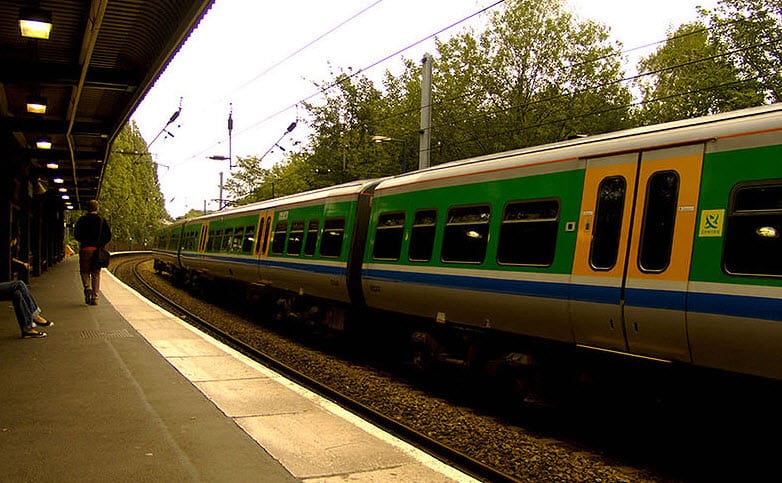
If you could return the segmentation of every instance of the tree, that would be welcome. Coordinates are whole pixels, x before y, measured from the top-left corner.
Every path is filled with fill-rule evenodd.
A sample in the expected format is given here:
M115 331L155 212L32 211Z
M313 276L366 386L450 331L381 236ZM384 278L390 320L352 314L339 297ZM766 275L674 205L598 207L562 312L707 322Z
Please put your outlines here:
M715 42L728 54L745 78L756 79L765 91L766 101L772 103L782 100L782 0L721 0L713 12L702 11L702 16L707 17L714 34Z
M237 168L223 186L233 199L232 205L241 205L264 200L308 190L316 187L310 175L312 171L308 165L307 159L303 157L301 153L292 153L283 162L266 169L260 167L260 159L254 156L237 158Z
M563 10L562 0L506 0L502 10L491 17L487 29L479 34L468 30L444 42L438 42L433 74L432 164L521 147L563 140L577 134L592 134L616 130L628 126L631 92L622 85L621 45L610 41L606 28L592 21L580 22ZM386 72L381 86L377 87L366 76L348 71L333 72L333 80L316 86L326 94L323 103L305 103L312 131L308 145L293 153L273 172L240 167L226 186L237 196L245 200L269 198L271 182L275 187L275 195L282 194L281 187L312 189L361 178L370 178L399 173L401 159L408 159L408 169L413 167L418 151L421 81L421 65L405 59L405 70L399 77ZM372 143L376 134L405 141L393 145Z
M434 77L437 108L434 112L438 140L446 158L465 157L562 140L577 134L592 134L619 129L627 125L631 94L620 82L623 77L619 44L610 41L606 28L592 21L580 22L564 10L560 0L515 0L506 2L504 8L493 15L487 29L478 36L468 32L439 44Z
M114 242L133 246L146 245L162 221L170 219L164 207L164 200L157 177L156 166L147 150L147 146L134 122L125 126L113 144L112 149L105 172L100 195L101 213L110 221Z
M700 21L683 25L669 34L667 41L654 53L640 61L639 70L643 74L636 83L642 94L643 104L639 115L643 123L656 123L707 115L762 104L763 96L758 83L753 79L746 79L723 50L721 45L712 40L709 30Z

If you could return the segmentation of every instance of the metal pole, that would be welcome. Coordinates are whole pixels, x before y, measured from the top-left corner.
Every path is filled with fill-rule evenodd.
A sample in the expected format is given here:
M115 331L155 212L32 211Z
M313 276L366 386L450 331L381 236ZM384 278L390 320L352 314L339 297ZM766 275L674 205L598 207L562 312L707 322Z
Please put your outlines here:
M422 59L421 103L420 133L419 152L419 169L424 169L430 166L431 127L431 116L432 76L432 57L427 52Z
M228 134L229 139L228 148L229 156L228 154L229 164L229 170L234 167L232 159L232 132L233 128L232 109L232 102L229 105L229 114L227 122ZM222 199L222 193L221 196Z
M218 207L218 211L223 209L223 172L220 172L220 177L219 194Z

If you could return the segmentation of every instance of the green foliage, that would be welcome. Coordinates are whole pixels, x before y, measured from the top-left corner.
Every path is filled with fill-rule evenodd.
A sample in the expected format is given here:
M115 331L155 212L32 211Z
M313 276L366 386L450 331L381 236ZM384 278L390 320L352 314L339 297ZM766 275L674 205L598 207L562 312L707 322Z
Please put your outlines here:
M620 45L609 41L607 29L591 21L580 22L564 10L559 0L514 0L506 3L504 8L493 15L487 29L477 36L469 32L438 45L439 56L435 76L437 108L435 112L438 154L448 160L563 140L578 134L593 134L625 128L631 95L619 82L623 76L620 61Z
M137 247L145 246L163 221L171 219L166 211L157 176L156 165L147 151L147 145L135 124L131 123L125 126L113 144L105 173L100 195L100 213L110 222L115 243Z
M639 69L648 75L641 77L637 83L642 94L644 103L640 113L641 122L649 124L689 118L763 104L763 95L758 82L751 78L747 80L723 50L722 45L713 41L709 30L703 24L696 22L683 25L669 35L667 42L651 55L641 60Z
M779 102L782 98L782 0L721 0L713 12L702 12L702 16L707 17L714 32L715 40L723 51L729 53L730 58L745 78L754 79L764 88L767 102Z
M611 39L607 27L593 21L578 19L565 10L565 0L508 0L491 15L482 31L466 30L438 43L433 58L432 138L430 161L432 165L500 151L560 141L578 135L592 135L652 123L715 113L760 104L778 100L782 84L779 40L782 36L782 0L722 0L715 12L700 11L702 22L683 25L672 31L666 43L639 64L640 76L631 92L622 64L622 44ZM379 87L364 75L347 69L332 72L333 80L315 86L325 93L322 101L305 103L311 132L307 143L271 169L260 169L260 158L245 158L226 185L233 198L243 203L354 180L398 174L405 159L408 172L417 166L421 93L421 64L404 59L404 72L395 76L387 71ZM393 137L393 142L373 143L374 135ZM640 93L642 107L634 107L638 100L633 92Z

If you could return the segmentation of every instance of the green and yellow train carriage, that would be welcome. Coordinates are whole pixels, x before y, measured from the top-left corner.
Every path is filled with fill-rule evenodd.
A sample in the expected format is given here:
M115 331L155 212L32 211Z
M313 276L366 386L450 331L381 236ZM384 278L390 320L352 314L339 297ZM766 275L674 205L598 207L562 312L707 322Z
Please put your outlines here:
M433 356L470 361L492 340L501 342L504 359L533 365L555 345L566 352L583 348L782 379L782 212L782 105L774 105L635 129L459 161L393 177L349 183L214 213L166 228L158 239L156 256L169 261L174 255L188 276L236 280L274 290L287 307L302 301L327 309L338 327L346 307L374 309L411 316L416 322L416 340L425 341Z
M375 189L362 275L367 306L404 313L436 321L424 339L439 349L447 343L436 341L436 322L471 329L473 333L562 342L571 347L583 347L782 379L782 237L782 106L777 105L643 128L461 161L382 181ZM486 345L481 335L475 337L475 347Z
M280 300L305 299L316 299L347 303L352 300L348 280L354 276L347 267L352 257L360 257L364 239L354 235L357 217L368 209L369 197L364 194L371 191L374 181L359 181L325 189L275 199L231 209L223 210L188 220L177 227L181 233L179 245L179 272L190 285L199 285L206 281L230 280L251 284L254 289L269 288L280 292Z

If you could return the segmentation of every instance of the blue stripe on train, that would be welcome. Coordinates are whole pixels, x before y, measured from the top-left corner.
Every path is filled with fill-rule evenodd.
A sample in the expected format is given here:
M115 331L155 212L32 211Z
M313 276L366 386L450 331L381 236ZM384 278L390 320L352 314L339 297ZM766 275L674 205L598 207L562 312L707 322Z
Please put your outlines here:
M755 318L769 320L782 320L782 299L777 299L747 296L698 293L689 293L688 298L688 307L691 312L696 312Z
M386 282L409 283L475 291L516 295L609 304L619 304L621 290L616 287L606 287L560 283L494 279L479 277L413 273L383 270L364 270L363 278ZM629 306L662 309L681 310L687 305L690 312L717 314L771 320L782 320L782 300L768 298L728 295L693 293L674 291L639 289L626 289L625 294L625 305Z
M240 264L252 266L282 268L287 269L305 271L322 274L328 274L340 276L344 276L346 271L344 264L339 266L313 264L305 262L296 262L289 259L276 260L272 258L240 257L225 255L217 255L211 254L204 256L183 255L181 259L194 260Z
M368 280L405 283L515 295L608 304L618 304L621 294L620 288L561 283L495 279L480 277L417 273L373 269L363 271L362 276ZM625 293L625 306L680 310L687 304L689 312L715 314L771 320L782 320L782 299L729 295L641 289L627 289ZM268 258L263 259L214 255L208 255L210 260L298 270L344 277L346 271L345 266L321 265ZM200 257L182 255L183 258L196 259Z

